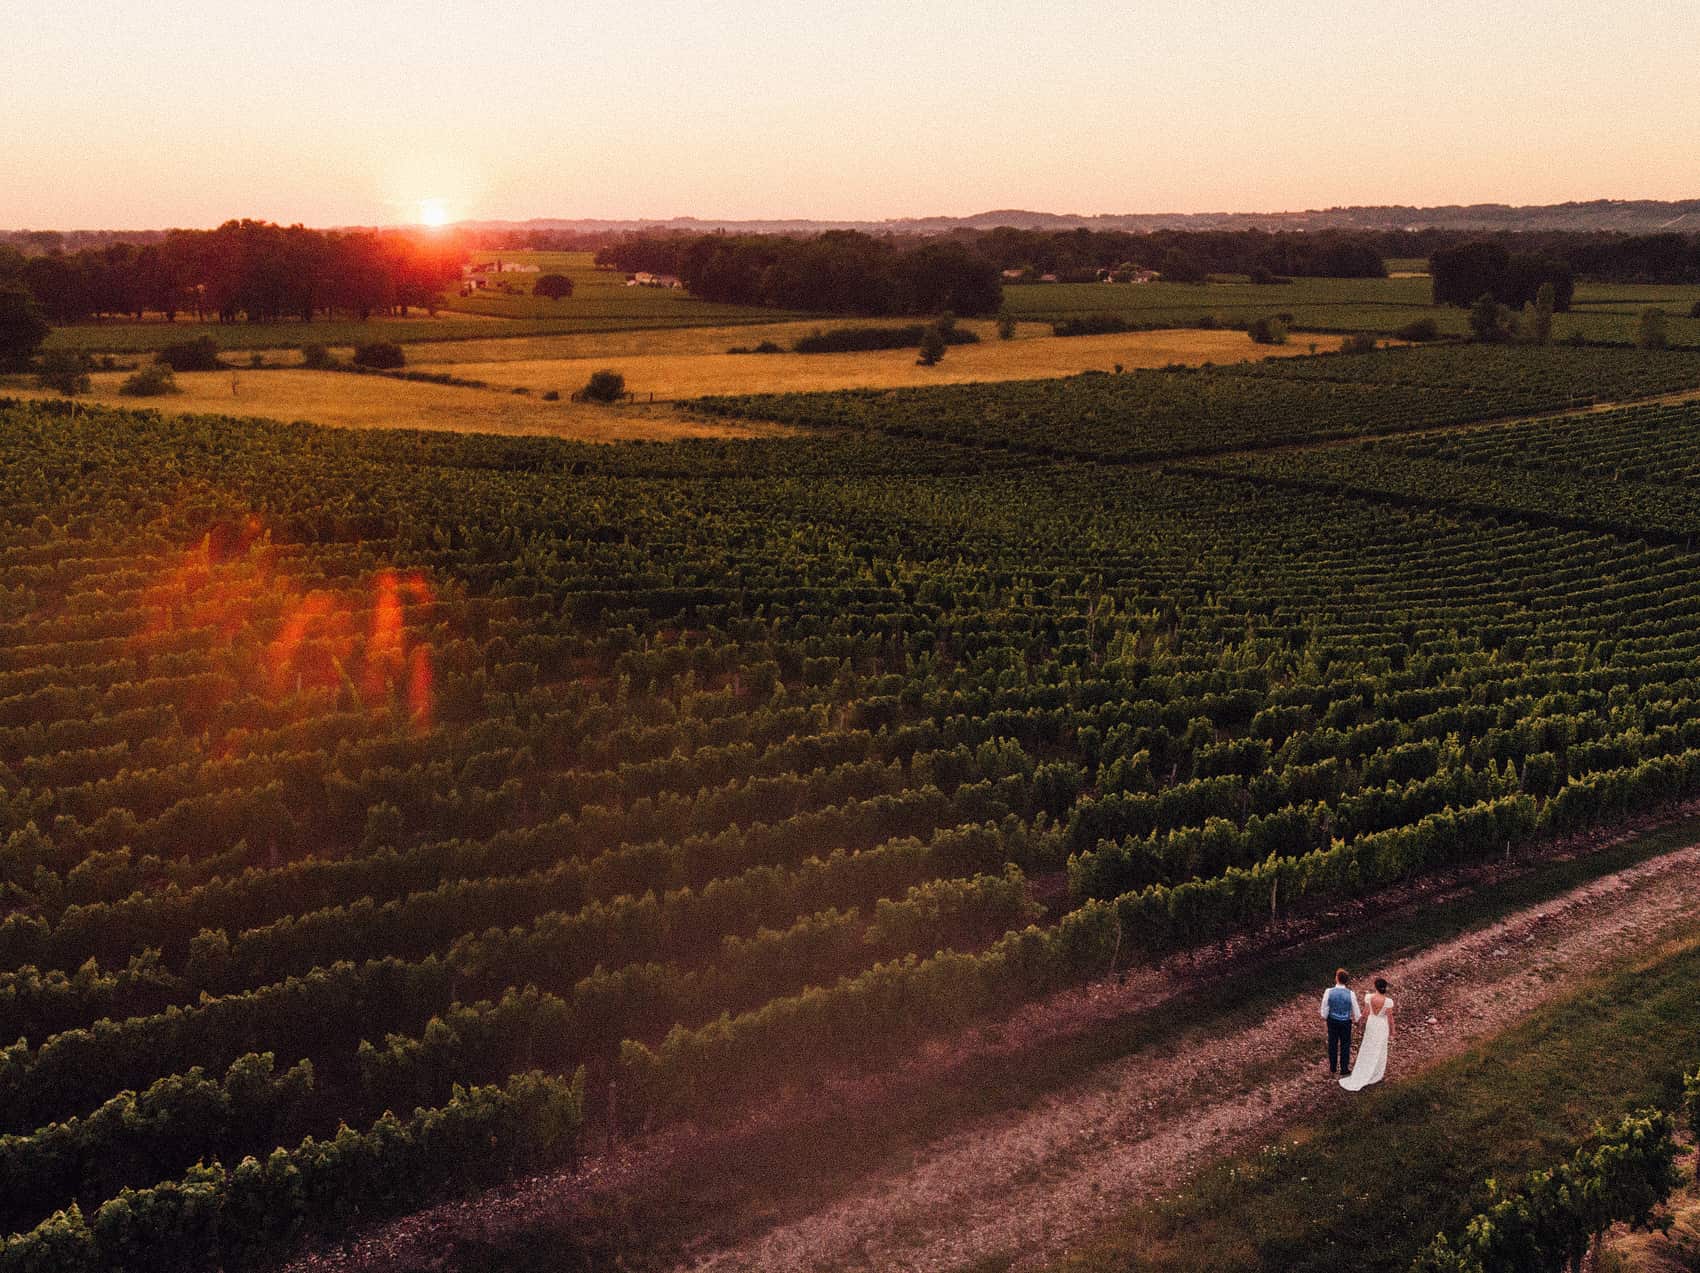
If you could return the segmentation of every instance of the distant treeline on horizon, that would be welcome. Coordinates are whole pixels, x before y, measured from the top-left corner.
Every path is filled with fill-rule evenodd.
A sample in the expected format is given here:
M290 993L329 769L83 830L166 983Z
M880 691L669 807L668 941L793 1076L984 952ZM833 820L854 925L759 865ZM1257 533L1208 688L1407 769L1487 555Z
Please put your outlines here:
M55 324L147 312L262 321L340 313L361 319L402 305L433 309L472 251L529 249L593 251L598 264L626 271L677 275L694 297L719 303L862 315L991 314L998 309L1005 280L1090 281L1151 270L1170 282L1204 282L1210 275L1232 274L1267 283L1290 277L1385 277L1387 258L1431 260L1437 303L1467 303L1486 289L1509 303L1546 280L1556 284L1563 309L1573 281L1700 283L1700 235L1551 232L1485 233L1442 229L1362 231L992 229L905 236L836 229L807 235L654 232L587 235L555 230L315 230L244 219L207 231L176 230L94 244L99 231L67 236L35 231L0 234L0 286L24 286Z

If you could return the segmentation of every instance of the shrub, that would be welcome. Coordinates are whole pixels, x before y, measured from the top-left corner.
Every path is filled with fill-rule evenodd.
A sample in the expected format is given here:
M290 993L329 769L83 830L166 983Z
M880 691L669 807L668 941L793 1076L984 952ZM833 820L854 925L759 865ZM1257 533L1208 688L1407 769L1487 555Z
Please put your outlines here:
M942 358L947 349L946 330L942 323L927 328L923 336L917 360L917 365L928 366L936 365Z
M1000 340L1011 340L1016 334L1016 321L1013 315L1007 308L1000 309L997 318L997 333Z
M612 403L625 395L625 383L623 375L613 370L605 369L593 372L581 395L590 402Z
M1425 342L1439 339L1440 333L1437 322L1432 318L1425 317L1413 321L1395 330L1392 334L1397 339L1412 342Z
M542 395L542 400L552 402L560 400L560 394L558 390L547 390Z
M174 372L219 370L223 365L219 357L219 347L211 336L203 335L192 341L170 345L159 351L155 358L156 363L168 367Z
M918 348L926 337L929 327L920 323L896 327L851 326L817 331L799 339L792 345L795 353L816 353L855 352L910 348ZM950 327L942 333L946 344L977 343L978 337L974 332L955 329L953 317ZM767 352L758 346L755 352Z
M391 369L403 367L406 361L404 352L400 346L392 342L382 341L375 341L358 346L354 352L352 361L357 365L379 369Z
M1343 339L1340 348L1340 353L1351 354L1358 354L1372 352L1377 348L1377 337L1371 333L1352 333Z
M1287 343L1288 333L1287 325L1281 318L1273 316L1265 316L1253 320L1248 327L1248 334L1255 343L1270 345L1282 345Z
M556 300L569 298L573 295L574 287L572 280L567 276L557 273L548 273L540 276L533 285L533 294L539 296Z
M140 397L173 394L181 392L175 381L174 373L170 367L162 364L155 364L140 369L125 379L120 386L118 392L123 395Z
M1092 314L1066 319L1052 324L1053 336L1065 337L1120 333L1136 330L1136 324L1115 314Z
M764 340L756 345L751 352L758 354L777 354L785 352L781 346L770 340Z
M59 349L47 351L43 354L36 382L43 388L52 389L66 396L89 391L91 382L88 372L88 359L74 350Z
M1662 350L1668 347L1667 318L1666 312L1656 306L1643 311L1638 321L1636 337L1636 346L1641 349L1650 350Z
M1700 301L1696 301L1689 311L1688 317L1692 319L1700 319Z
M309 344L303 346L301 350L303 366L309 369L322 370L336 366L335 360L325 346L321 344Z

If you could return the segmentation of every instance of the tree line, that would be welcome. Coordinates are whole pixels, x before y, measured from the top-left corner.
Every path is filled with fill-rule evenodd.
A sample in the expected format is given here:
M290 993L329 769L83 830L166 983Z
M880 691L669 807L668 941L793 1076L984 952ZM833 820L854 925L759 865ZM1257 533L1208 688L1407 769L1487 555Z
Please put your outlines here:
M925 314L946 311L967 315L994 314L1002 301L997 264L972 248L953 240L928 240L909 247L854 231L831 231L808 239L771 235L633 235L597 253L596 263L625 270L676 274L693 295L714 302L871 315Z
M375 314L416 307L434 311L443 288L458 277L466 253L458 243L397 231L325 231L246 220L227 222L213 230L173 230L153 242L116 242L72 252L52 251L31 256L0 243L0 286L22 286L33 298L49 322L61 324L156 312L173 322L180 314L223 322L296 320L307 322L332 312L364 320Z

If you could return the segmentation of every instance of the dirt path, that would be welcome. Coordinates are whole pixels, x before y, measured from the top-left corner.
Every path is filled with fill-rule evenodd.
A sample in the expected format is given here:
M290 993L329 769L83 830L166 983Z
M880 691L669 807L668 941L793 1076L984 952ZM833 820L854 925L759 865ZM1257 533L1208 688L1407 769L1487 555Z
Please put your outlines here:
M858 1079L825 1080L714 1130L678 1126L592 1158L574 1173L537 1178L378 1226L347 1245L302 1256L293 1267L318 1273L459 1268L462 1243L538 1252L593 1249L589 1267L700 1270L957 1270L981 1258L1016 1257L1015 1268L1030 1268L1084 1240L1120 1207L1175 1186L1187 1171L1218 1155L1264 1140L1324 1102L1349 1100L1326 1076L1317 986L1232 1028L1216 1020L1176 1025L1232 977L1254 981L1272 960L1317 962L1325 979L1338 940L1454 902L1530 869L1525 865L1472 868L1309 919L1275 944L1179 960L1058 994L923 1050L895 1070ZM1401 1010L1388 1081L1436 1063L1567 992L1583 974L1700 926L1700 899L1694 891L1700 844L1692 844L1611 873L1442 943L1404 952L1359 976L1386 975ZM1560 858L1597 851L1659 825L1651 818L1634 830L1594 833L1552 854Z
M906 1169L883 1173L823 1210L682 1266L700 1270L952 1270L979 1258L1019 1255L1015 1268L1033 1267L1086 1236L1114 1209L1168 1188L1203 1160L1255 1142L1324 1101L1350 1100L1325 1073L1317 989L1234 1031L1110 1063L1082 1082L1018 1112L968 1125L926 1147ZM1700 855L1697 844L1610 875L1449 942L1395 960L1379 972L1389 978L1400 1013L1390 1064L1390 1082L1457 1053L1563 993L1576 976L1596 968L1608 956L1625 954L1700 924L1700 900L1691 889Z

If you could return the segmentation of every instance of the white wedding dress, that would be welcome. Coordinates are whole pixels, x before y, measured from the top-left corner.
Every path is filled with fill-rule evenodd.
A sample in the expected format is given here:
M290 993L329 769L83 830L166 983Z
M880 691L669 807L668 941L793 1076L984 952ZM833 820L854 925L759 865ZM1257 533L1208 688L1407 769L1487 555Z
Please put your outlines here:
M1354 1066L1350 1074L1340 1079L1340 1086L1349 1091L1356 1091L1382 1080L1385 1073L1389 1047L1390 1029L1389 1018L1394 1006L1391 998L1383 997L1380 1012L1369 1010L1367 1000L1364 1030Z

